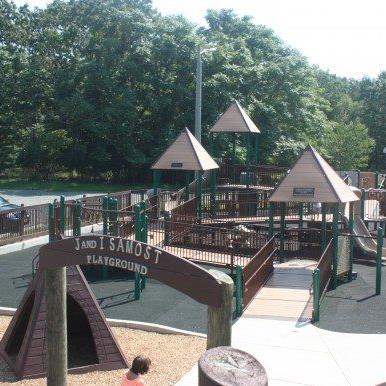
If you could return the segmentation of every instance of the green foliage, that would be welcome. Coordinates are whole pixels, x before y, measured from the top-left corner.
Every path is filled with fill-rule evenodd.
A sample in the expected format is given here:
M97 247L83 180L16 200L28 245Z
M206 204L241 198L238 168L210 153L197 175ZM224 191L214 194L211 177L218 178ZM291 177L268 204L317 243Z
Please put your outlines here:
M333 133L339 132L342 137L351 126L359 127L361 122L369 128L369 134L376 139L376 147L362 146L363 151L373 152L371 156L372 165L381 165L380 147L385 135L385 73L376 80L365 79L359 82L338 78L309 65L304 57L286 45L268 28L254 24L249 17L238 17L232 10L208 11L207 18L209 28L205 30L196 27L181 16L163 17L153 9L150 1L118 0L95 1L91 0L56 0L43 10L18 7L8 0L0 0L0 160L0 169L4 172L20 167L32 174L45 178L60 170L96 178L103 175L121 181L144 181L149 166L185 126L192 128L194 124L195 57L198 45L215 44L215 52L204 54L203 114L202 121L204 141L208 139L208 129L234 98L238 99L261 130L259 154L260 162L289 165L306 144L310 143L325 151L336 165L343 164L331 140ZM230 153L232 136L221 136L216 145L220 155ZM242 141L238 140L238 158L245 158ZM368 154L364 154L359 164L365 167ZM359 163L352 161L350 169Z
M338 123L334 124L332 129L326 140L327 151L331 159L333 166L338 170L357 170L366 167L368 163L370 153L374 145L374 140L368 136L368 130L357 118L355 121L351 121L348 123Z

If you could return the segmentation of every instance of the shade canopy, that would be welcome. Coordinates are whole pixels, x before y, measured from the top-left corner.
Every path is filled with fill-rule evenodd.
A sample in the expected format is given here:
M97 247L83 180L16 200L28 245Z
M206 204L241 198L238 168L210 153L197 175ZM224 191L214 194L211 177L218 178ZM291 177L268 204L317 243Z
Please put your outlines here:
M151 168L155 170L180 170L203 171L220 168L209 154L197 140L189 130L185 128L176 139L166 150L152 166Z
M210 130L210 132L247 133L260 133L260 131L237 101L234 101L220 117Z
M350 188L316 150L312 146L308 146L282 181L273 192L269 199L270 202L309 202L332 203L344 203L358 200L358 197L352 192Z

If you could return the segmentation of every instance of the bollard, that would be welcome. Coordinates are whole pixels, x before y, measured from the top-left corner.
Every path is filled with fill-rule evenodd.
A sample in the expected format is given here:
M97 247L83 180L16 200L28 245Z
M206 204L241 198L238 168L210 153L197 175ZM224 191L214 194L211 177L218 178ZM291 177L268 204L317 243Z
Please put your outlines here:
M216 270L209 270L210 274L216 277L219 283L221 283L222 297L222 302L220 307L208 306L208 320L207 343L207 349L208 349L220 346L229 346L231 342L232 314L233 286L234 288L233 280L223 272Z

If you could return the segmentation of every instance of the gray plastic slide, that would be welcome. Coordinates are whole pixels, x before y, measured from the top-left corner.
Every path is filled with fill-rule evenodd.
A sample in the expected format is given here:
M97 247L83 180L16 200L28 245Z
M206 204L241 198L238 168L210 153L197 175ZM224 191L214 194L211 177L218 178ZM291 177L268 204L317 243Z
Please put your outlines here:
M354 239L357 245L361 250L364 254L370 258L375 260L376 256L377 248L377 244L374 238L365 238L355 237ZM355 235L371 236L371 235L361 217L355 214L354 219L354 227L353 231ZM382 250L382 261L386 261L386 249L385 246ZM344 215L344 219L347 225L348 223L348 218Z

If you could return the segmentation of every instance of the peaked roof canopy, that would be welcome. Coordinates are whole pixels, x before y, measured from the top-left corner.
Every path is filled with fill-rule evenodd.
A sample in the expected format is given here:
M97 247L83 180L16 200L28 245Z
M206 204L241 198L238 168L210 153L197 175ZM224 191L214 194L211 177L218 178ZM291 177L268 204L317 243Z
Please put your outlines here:
M340 177L316 150L312 146L308 146L282 181L270 196L269 201L274 202L310 202L333 203L344 203L358 200L358 198L344 182Z
M237 101L234 101L220 117L210 130L210 132L228 132L251 133L260 133L260 131L247 114Z
M202 171L220 168L217 164L187 128L185 128L176 139L166 150L152 166L151 169L166 170L187 170Z

